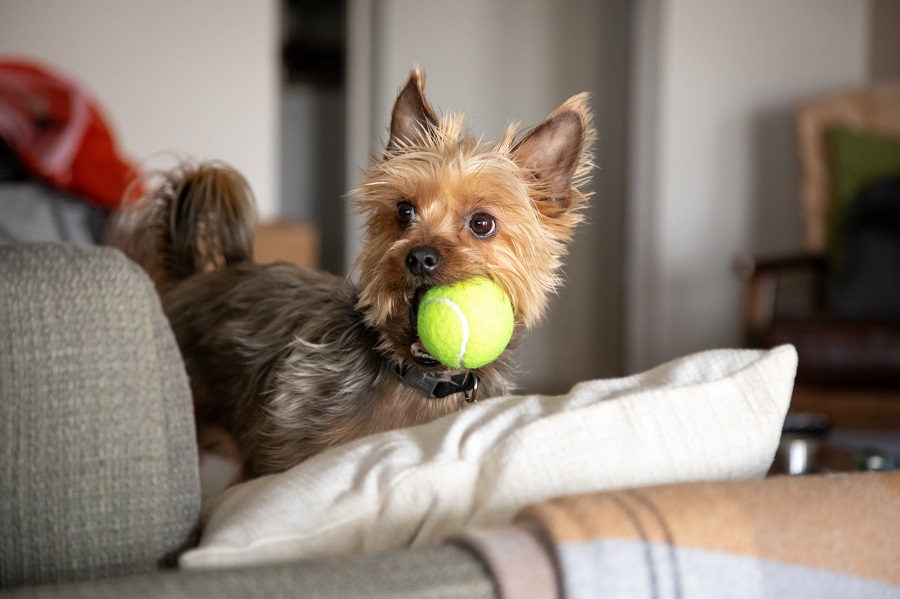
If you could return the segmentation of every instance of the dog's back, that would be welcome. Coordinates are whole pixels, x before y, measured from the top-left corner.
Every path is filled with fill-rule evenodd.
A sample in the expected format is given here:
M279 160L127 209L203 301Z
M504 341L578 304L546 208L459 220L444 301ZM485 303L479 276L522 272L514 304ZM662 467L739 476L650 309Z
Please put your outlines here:
M243 475L251 476L284 469L332 445L358 437L372 426L371 402L365 401L384 374L375 352L379 337L366 327L356 309L356 289L343 278L325 272L308 270L289 263L261 264L253 263L253 242L256 219L254 197L244 177L223 163L186 164L161 175L141 200L121 211L112 242L146 270L154 281L184 359L192 389L201 447L233 439L243 464Z
M510 297L518 332L539 322L561 280L559 268L587 197L581 189L591 168L590 148L594 135L585 94L572 97L535 128L524 133L511 126L497 143L482 144L464 129L461 116L438 117L424 96L424 73L414 70L394 105L388 145L382 158L365 173L357 203L366 218L366 244L359 261L359 283L286 265L253 264L252 247L255 218L252 195L242 176L221 164L188 165L168 174L133 212L126 213L123 249L153 276L189 372L199 424L217 426L234 439L250 476L284 470L325 449L376 432L415 425L449 414L468 401L508 393L512 368L508 349L495 361L473 370L444 366L425 351L417 330L419 302L428 289L467 281L477 276L489 277Z

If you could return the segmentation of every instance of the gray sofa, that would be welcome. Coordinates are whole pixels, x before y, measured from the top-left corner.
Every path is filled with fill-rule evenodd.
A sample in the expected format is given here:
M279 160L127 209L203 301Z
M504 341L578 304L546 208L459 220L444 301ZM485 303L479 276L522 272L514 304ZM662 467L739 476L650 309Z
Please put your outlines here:
M817 597L900 596L896 556L900 550L900 474L892 472L680 484L561 498L526 509L511 529L473 532L467 540L406 550L315 559L268 566L199 571L178 571L173 557L196 541L200 504L198 461L189 386L174 339L149 279L133 264L113 249L69 244L0 245L0 595L19 597L386 597L589 597L802 596Z
M322 560L242 571L182 572L174 568L174 556L194 539L200 508L198 462L189 387L176 344L149 279L120 253L107 248L68 244L0 245L0 554L0 588L16 596L102 597L259 596L373 597L493 597L492 580L474 555L449 544L420 551Z

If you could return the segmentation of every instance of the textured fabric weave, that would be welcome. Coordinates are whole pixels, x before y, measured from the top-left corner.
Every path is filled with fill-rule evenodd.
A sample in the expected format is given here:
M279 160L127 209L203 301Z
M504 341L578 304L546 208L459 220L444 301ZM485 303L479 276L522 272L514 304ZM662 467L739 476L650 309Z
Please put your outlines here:
M719 350L693 354L632 377L582 382L564 396L496 397L424 425L373 435L323 452L282 473L263 477L235 486L206 504L201 544L179 557L182 568L226 567L303 559L344 553L386 550L437 543L469 526L507 525L518 511L529 504L564 495L672 482L764 476L772 463L791 394L798 357L791 346L768 350Z
M62 244L37 244L0 247L0 529L0 587L63 581L149 571L186 542L200 509L196 446L189 387L177 347L149 279L123 255L112 249Z
M900 570L896 567L900 546L900 525L895 517L900 499L900 472L773 478L757 481L679 484L564 497L525 508L517 517L518 535L533 534L545 541L545 553L513 554L507 550L511 530L469 531L457 539L482 554L507 599L568 598L686 599L696 597L725 597L894 598L900 596ZM559 588L540 593L516 583L547 567L555 569Z
M433 546L413 551L393 552L296 562L284 565L196 572L168 572L54 586L30 587L13 592L11 598L30 599L64 597L68 599L164 599L214 597L218 599L243 599L254 597L269 599L293 598L318 599L490 599L499 596L485 567L469 552L453 546Z

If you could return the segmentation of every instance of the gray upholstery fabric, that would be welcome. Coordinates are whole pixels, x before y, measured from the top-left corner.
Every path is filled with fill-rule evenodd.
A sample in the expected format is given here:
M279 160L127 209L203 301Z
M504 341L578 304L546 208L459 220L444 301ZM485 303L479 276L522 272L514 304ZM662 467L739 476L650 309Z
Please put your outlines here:
M492 580L483 565L464 548L447 545L406 551L313 560L282 565L240 569L174 572L116 578L92 582L18 589L12 596L22 598L115 598L142 599L203 597L232 598L262 597L272 599L294 597L328 599L485 599L497 597Z
M189 387L177 347L150 280L118 251L107 248L58 244L0 246L0 516L0 587L75 580L149 571L188 540L200 510L195 436Z

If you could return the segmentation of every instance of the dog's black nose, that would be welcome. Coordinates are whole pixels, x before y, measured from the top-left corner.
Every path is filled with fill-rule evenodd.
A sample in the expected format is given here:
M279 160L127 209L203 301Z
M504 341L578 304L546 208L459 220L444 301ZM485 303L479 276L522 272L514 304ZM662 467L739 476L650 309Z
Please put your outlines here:
M416 246L411 249L407 255L406 260L406 265L408 269L413 275L420 276L424 276L432 273L440 266L441 260L441 255L435 248L428 246Z

